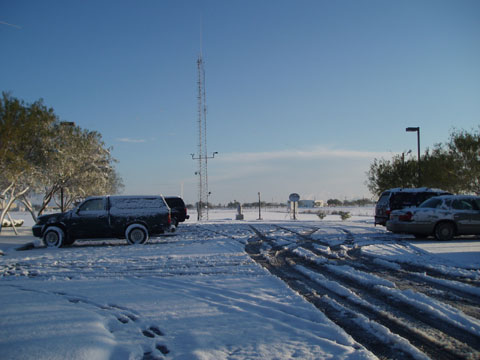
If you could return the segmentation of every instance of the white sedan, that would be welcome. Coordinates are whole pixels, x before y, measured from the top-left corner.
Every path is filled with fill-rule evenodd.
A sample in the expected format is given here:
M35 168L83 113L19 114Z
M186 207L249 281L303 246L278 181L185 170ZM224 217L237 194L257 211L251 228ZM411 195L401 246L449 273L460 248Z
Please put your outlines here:
M449 240L458 235L473 235L480 234L480 197L467 195L444 195L430 198L416 208L408 208L393 211L390 216L390 220L386 224L387 230L396 233L412 234L416 237L423 237L433 235L439 240Z

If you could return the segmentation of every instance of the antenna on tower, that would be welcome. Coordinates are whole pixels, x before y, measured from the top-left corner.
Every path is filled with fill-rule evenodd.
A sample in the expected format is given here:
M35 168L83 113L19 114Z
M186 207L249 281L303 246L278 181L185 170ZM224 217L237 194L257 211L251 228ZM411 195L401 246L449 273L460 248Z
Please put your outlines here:
M197 155L191 154L193 160L198 160L198 167L195 173L198 177L198 192L197 215L197 220L208 220L208 198L210 194L208 187L208 159L213 159L218 152L214 152L209 158L207 151L207 139L206 135L207 129L207 124L206 117L207 113L206 100L204 63L202 53L202 24L200 24L200 52L197 61L197 99L198 103L197 134L197 138L198 142L197 147Z

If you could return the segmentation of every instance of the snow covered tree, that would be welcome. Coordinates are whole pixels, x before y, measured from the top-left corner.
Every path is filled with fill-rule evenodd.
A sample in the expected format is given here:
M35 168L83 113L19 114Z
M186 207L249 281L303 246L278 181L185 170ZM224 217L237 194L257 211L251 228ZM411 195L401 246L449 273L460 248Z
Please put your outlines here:
M116 161L111 155L111 148L106 148L101 136L98 132L93 131L83 130L78 127L64 129L70 133L69 140L63 150L60 162L62 166L57 175L58 182L63 189L64 201L64 207L67 208L71 206L73 202L88 196L96 195L113 194L117 193L123 186L122 182L115 170L114 165ZM58 205L61 202L59 190L55 194L55 200Z
M14 202L39 186L38 176L47 164L47 156L50 150L48 140L51 135L51 126L57 119L52 109L46 108L40 100L28 105L5 92L0 99L0 197L2 210L0 214L0 230L4 218Z
M29 105L3 92L0 105L0 224L15 201L21 201L27 208L35 220L53 200L59 204L63 201L64 208L68 208L74 201L91 195L110 194L116 193L124 186L114 167L115 160L111 155L111 149L106 147L99 132L84 130L72 123L60 122L52 109L45 108L41 99ZM43 201L37 214L33 209L31 197L36 194L43 194Z
M48 164L41 173L41 181L43 185L43 201L38 212L40 216L52 200L64 211L71 206L74 202L87 196L117 193L123 185L120 178L116 172L113 165L115 161L111 155L111 149L106 148L101 136L98 132L85 130L72 123L59 122L53 125L53 135L50 139L53 148L48 157ZM27 197L23 197L22 202L32 212L33 208L31 203Z

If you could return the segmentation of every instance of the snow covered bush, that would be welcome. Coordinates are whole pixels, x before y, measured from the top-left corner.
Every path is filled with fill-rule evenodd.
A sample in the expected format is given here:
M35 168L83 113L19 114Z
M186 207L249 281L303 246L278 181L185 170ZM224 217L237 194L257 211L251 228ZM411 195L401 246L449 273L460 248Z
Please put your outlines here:
M350 212L338 211L340 212L338 212L342 220L343 221L344 221L349 218L351 217L351 216Z

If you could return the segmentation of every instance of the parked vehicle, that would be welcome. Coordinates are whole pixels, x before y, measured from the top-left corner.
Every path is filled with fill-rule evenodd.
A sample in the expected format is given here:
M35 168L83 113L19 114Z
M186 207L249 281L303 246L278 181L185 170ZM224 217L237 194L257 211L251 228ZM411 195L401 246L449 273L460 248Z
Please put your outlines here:
M408 207L416 207L426 200L434 196L451 194L447 192L439 189L434 189L423 187L421 188L395 188L384 191L381 195L375 207L375 225L379 224L385 226L390 217L390 213L394 210L401 209Z
M170 210L162 196L105 196L101 197L89 197L74 209L69 212L44 215L39 217L37 222L32 229L34 236L42 238L46 246L53 247L59 247L72 244L77 239L120 238L126 238L128 244L143 244L148 241L149 236L163 233L171 228L171 219Z
M409 208L393 211L390 216L392 218L386 223L387 230L397 233L401 233L412 234L416 237L423 237L433 235L439 240L449 240L458 235L473 235L480 234L480 197L476 196L458 195L446 195L431 198L424 202L418 208Z
M187 213L187 208L182 198L177 196L166 196L165 199L166 202L170 208L171 211L172 225L176 227L181 222L183 222L190 217Z

